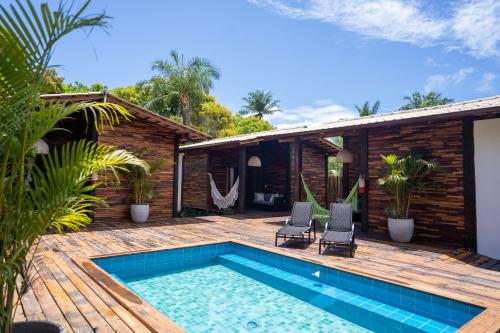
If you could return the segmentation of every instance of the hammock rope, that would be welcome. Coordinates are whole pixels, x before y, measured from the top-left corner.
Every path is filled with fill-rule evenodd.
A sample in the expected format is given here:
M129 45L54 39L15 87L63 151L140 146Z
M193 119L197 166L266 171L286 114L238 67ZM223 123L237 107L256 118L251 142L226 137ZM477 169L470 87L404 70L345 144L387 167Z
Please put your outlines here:
M239 177L238 177L228 193L224 197L217 188L212 176L209 172L208 174L210 180L211 190L211 194L213 201L214 205L215 205L220 209L226 209L234 205L238 197Z
M329 219L329 209L323 208L317 201L307 185L301 172L300 174L304 190L306 194L307 201L313 204L313 217L319 221L321 225L325 225L325 224ZM358 196L357 194L359 185L357 181L351 190L347 197L344 201L346 203L351 203L354 211L358 211Z

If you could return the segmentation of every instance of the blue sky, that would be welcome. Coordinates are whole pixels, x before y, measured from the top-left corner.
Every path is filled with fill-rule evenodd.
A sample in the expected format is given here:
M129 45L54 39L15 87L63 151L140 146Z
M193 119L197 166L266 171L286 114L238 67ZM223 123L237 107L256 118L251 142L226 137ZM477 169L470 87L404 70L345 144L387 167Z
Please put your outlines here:
M396 110L403 102L402 97L414 91L436 90L458 101L500 94L500 0L473 1L333 0L202 0L162 1L100 0L93 3L92 12L104 10L113 18L109 32L95 31L88 38L81 33L68 37L59 44L52 62L63 66L58 71L68 81L101 82L111 87L128 85L152 77L151 64L154 59L168 58L170 50L174 49L188 57L199 56L207 58L220 69L222 76L211 93L235 113L241 106L243 97L251 90L260 89L272 91L285 111L269 119L276 126L324 122L353 116L354 105L381 100L381 112Z

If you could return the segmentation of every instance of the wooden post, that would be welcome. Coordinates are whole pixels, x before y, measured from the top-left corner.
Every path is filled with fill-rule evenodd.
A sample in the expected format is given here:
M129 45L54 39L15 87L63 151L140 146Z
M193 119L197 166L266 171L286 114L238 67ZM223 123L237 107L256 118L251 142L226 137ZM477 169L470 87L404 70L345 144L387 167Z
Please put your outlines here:
M206 178L207 197L206 198L206 208L207 212L212 208L212 204L211 189L210 179L209 181L208 173L212 173L211 166L211 154L210 150L207 150L206 155L207 153L206 159L207 159L205 176Z
M300 156L299 156L301 152L300 145L300 139L298 137L295 139L294 146L294 153L295 151L294 159L293 164L294 162L294 180L293 178L294 184L294 202L300 201Z
M462 122L463 128L463 176L464 210L464 225L465 231L464 244L465 248L472 249L477 252L476 207L476 198L475 175L474 150L474 122L472 118L464 118Z
M361 194L361 215L362 231L367 233L368 229L368 177L368 129L363 129L360 133L360 169L361 175L365 176L365 185L366 183L365 193Z
M178 199L178 192L179 186L178 188L179 170L179 136L175 134L174 143L174 169L173 192L172 213L173 217L177 217L179 212L178 211L177 203Z
M293 198L294 194L292 192L292 164L293 162L292 157L292 153L293 143L289 141L288 146L288 152L289 158L288 158L287 179L287 185L288 205L289 209L291 209L291 205Z
M350 190L349 177L349 164L347 163L343 163L342 174L342 198L346 198ZM345 136L343 138L343 149L348 150L349 148L349 137Z
M329 198L329 177L328 173L329 169L329 156L326 152L324 157L325 159L324 167L325 177L324 179L325 183L325 201L326 207L328 210L330 205Z
M239 213L245 213L246 197L246 172L247 168L246 147L241 145L239 148L239 188L238 192L239 198L238 197L239 203Z

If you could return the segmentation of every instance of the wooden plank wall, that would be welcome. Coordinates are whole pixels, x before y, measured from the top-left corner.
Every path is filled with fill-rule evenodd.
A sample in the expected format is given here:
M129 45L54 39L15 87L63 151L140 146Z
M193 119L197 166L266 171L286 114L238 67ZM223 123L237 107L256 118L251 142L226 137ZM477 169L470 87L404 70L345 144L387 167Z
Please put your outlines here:
M353 155L353 163L349 163L348 191L344 195L345 198L349 193L354 185L358 180L361 171L360 166L360 151L361 147L360 142L359 132L356 132L349 135L348 144L348 149Z
M415 219L415 233L416 237L455 243L462 243L465 238L464 229L463 159L462 154L463 145L462 138L462 121L457 119L452 121L441 121L433 124L423 123L407 126L403 126L375 129L370 129L368 135L368 194L369 227L371 231L380 232L387 232L387 217L384 209L388 206L389 198L387 192L377 184L377 180L384 169L380 156L395 153L400 156L407 154L411 149L420 149L429 153L430 158L436 158L440 165L440 170L434 174L433 178L440 188L430 191L429 197L421 196L417 197L415 203L412 207L411 214ZM350 142L360 139L357 135L349 138ZM354 172L350 176L351 183L358 174ZM358 163L353 163L352 168L356 169Z
M287 193L288 187L288 182L287 173L289 162L289 149L287 143L270 142L266 142L261 145L261 153L263 165L263 184L267 190L264 191L271 193L278 193L286 195L289 199L289 194Z
M128 150L133 152L143 148L147 149L144 159L148 161L155 161L161 159L168 161L153 177L155 185L155 196L150 204L150 210L149 221L167 221L173 214L172 206L174 173L174 141L175 133L171 130L147 122L137 116L133 121L122 122L113 129L107 128L99 133L99 143L110 145ZM114 181L108 182L97 189L96 194L106 198L108 207L95 209L95 222L102 222L130 221L129 207L133 201L128 183L122 179L120 186L116 187Z
M327 158L324 151L306 142L302 143L302 173L309 188L318 202L325 207L327 206L326 182L327 182L325 166L325 159ZM301 182L300 181L301 200L306 200L306 196Z
M184 161L182 199L182 203L183 207L207 209L207 200L210 190L208 187L207 175L208 161L208 154L206 150L198 149L190 150L184 151Z
M228 168L233 167L238 167L238 151L235 147L234 149L218 150L214 150L210 151L210 171L219 190L222 195L226 195L228 191L228 176L227 172ZM211 200L209 208L215 208Z

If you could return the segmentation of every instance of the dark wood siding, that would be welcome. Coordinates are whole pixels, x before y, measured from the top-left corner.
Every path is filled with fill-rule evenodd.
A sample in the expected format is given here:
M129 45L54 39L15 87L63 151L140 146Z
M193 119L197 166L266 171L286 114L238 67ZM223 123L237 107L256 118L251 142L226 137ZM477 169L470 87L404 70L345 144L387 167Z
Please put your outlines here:
M208 155L207 151L201 150L190 150L185 152L184 158L183 185L182 195L183 199L182 202L184 207L204 209L208 209L207 205L209 193L207 172L208 166Z
M174 183L174 143L175 133L167 129L154 125L136 116L132 121L122 122L113 129L106 128L98 134L99 143L125 149L132 152L143 148L147 149L144 157L146 161L166 160L167 162L153 177L155 185L155 195L150 204L150 210L149 221L165 221L173 215L173 208L172 203ZM105 183L96 190L96 194L105 198L108 207L95 208L95 221L100 222L130 221L129 207L133 202L128 184L123 178L118 188L113 180Z
M384 233L387 229L387 217L385 211L390 199L388 193L381 187L376 182L385 166L379 156L394 153L401 157L406 154L412 149L418 149L428 153L430 158L436 158L440 165L440 170L434 174L433 178L437 183L439 187L429 192L429 196L418 196L411 210L411 216L415 218L415 233L417 237L457 243L462 243L465 237L464 230L463 159L462 155L463 145L462 120L432 123L423 123L409 126L374 129L370 129L368 133L368 188L369 192L368 197L369 225L370 230ZM355 158L355 162L350 167L350 183L353 183L359 174L359 164ZM349 137L350 144L359 139L359 135ZM359 149L349 148L353 152L359 153Z
M318 202L325 207L327 198L326 193L326 181L325 159L327 158L324 151L305 142L302 145L302 173L309 188ZM300 181L301 197L302 202L306 200L306 195L303 188L302 182Z

